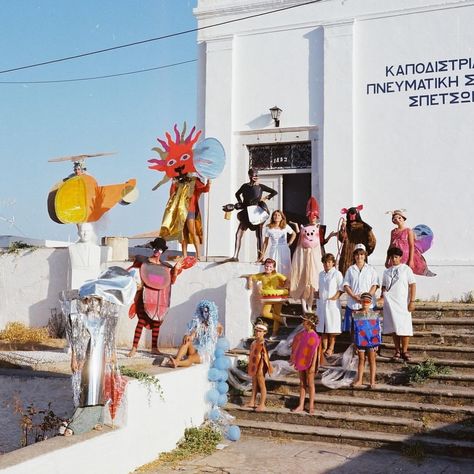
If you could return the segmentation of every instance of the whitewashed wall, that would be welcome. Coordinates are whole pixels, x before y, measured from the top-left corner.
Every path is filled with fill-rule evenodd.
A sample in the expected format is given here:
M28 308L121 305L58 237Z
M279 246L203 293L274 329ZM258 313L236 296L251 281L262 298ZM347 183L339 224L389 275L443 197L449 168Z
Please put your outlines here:
M431 280L419 278L419 293L424 297L456 298L473 289L474 253L470 248L470 237L474 232L474 221L469 217L474 195L470 182L474 166L472 158L474 102L409 108L409 93L367 94L367 83L386 82L385 66L447 59L473 58L473 36L474 2L457 0L328 0L322 2L201 31L198 36L201 50L201 68L207 71L199 80L201 116L206 135L216 137L224 143L229 159L224 175L215 181L211 205L209 235L209 255L232 254L237 220L234 214L232 222L223 222L219 204L232 202L234 193L245 179L248 161L240 136L252 130L258 141L259 134L274 128L268 110L273 104L282 108L281 127L318 127L318 142L314 153L312 188L321 205L323 223L333 230L337 227L341 208L364 203L363 218L373 227L379 243L370 262L381 265L388 245L391 223L385 211L400 207L408 209L409 225L428 224L435 232L435 244L426 256L430 266L440 276ZM304 2L271 0L199 0L195 13L200 27ZM474 80L463 77L474 72L465 68L450 75L459 75L459 89L474 92ZM254 240L245 236L242 256L249 260L254 254ZM407 79L432 77L437 74L417 74ZM333 240L326 250L338 252Z
M246 280L241 275L256 273L262 269L260 265L244 263L237 264L233 263L220 264L200 262L191 269L183 271L172 288L170 309L161 328L159 346L171 346L180 344L182 337L199 301L205 298L214 301L219 309L219 318L226 330L226 334L232 346L236 346L242 338L251 335L251 304L249 291L245 287ZM58 294L67 287L68 249L46 249L42 248L32 252L27 252L16 256L10 255L0 256L0 331L9 322L17 321L32 327L40 327L46 325L51 314L51 308L60 309ZM128 318L128 307L121 309L117 330L117 342L119 346L131 347L137 319ZM144 330L142 334L141 346L151 347L151 331ZM117 265L128 267L128 262L109 262L108 266Z

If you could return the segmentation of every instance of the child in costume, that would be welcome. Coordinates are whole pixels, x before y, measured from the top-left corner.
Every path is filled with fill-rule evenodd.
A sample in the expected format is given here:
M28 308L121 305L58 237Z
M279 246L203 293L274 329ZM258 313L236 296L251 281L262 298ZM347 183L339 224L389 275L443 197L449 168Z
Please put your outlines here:
M322 254L321 249L319 215L319 207L316 199L312 197L308 202L306 212L309 223L301 227L299 239L292 261L290 281L290 297L301 301L302 307L304 313L311 312L314 296L314 292L318 290L319 286L319 273L323 270L321 260Z
M365 292L360 295L363 308L353 313L354 337L354 341L357 348L359 361L358 362L358 372L356 381L351 385L355 387L362 385L365 365L366 353L369 361L370 375L370 388L375 388L376 384L376 351L381 342L379 312L371 310L372 302L372 294Z
M357 244L354 249L353 258L355 263L348 268L344 277L343 287L348 296L347 305L343 324L342 331L351 331L351 320L353 312L360 309L362 304L361 294L367 292L374 295L379 285L379 278L374 268L366 263L367 252L364 244Z
M132 348L127 355L129 358L135 356L143 329L144 328L152 330L152 341L151 354L160 354L158 347L158 340L160 328L166 314L169 308L171 289L171 285L174 284L178 275L181 271L184 259L182 257L177 260L175 266L171 267L161 260L162 255L168 248L164 239L158 237L148 244L153 248L153 255L147 258L139 256L135 258L135 262L129 270L132 274L132 269L139 269L140 276L136 275L138 289L134 301L129 310L129 317L132 318L136 315L138 319L133 340ZM151 272L161 272L160 278L164 283L157 286L153 284L153 279L148 279L147 276Z
M317 312L319 320L316 330L319 334L322 334L322 349L326 357L333 356L336 337L341 333L341 307L339 298L344 291L342 284L343 282L343 275L335 268L336 262L333 254L328 253L322 257L322 261L324 269L319 275L319 289L317 293L318 300L317 303Z
M289 278L291 271L291 259L290 248L296 237L296 235L292 229L287 223L286 218L282 211L276 209L271 216L271 222L264 228L264 240L263 253L266 258L271 258L276 261L276 268L277 272L282 274ZM291 235L289 241L287 241L287 235Z
M435 276L435 274L428 269L426 261L422 254L422 252L416 243L416 237L412 229L408 228L405 224L406 218L406 211L402 209L400 210L387 211L392 214L392 221L396 228L391 231L391 235L389 249L393 247L398 247L402 252L401 264L406 264L412 269L415 274L427 276ZM389 269L390 263L388 255L384 266Z
M207 300L201 300L198 305L192 320L188 324L188 329L186 334L183 338L182 344L179 348L175 358L171 357L170 360L172 368L181 367L188 367L194 364L209 363L214 352L217 338L223 334L223 327L218 321L218 309L214 302Z
M280 324L286 325L285 319L281 316L281 312L283 304L283 300L287 298L289 292L285 286L287 281L287 277L275 271L276 263L272 258L267 258L264 262L264 272L248 276L247 279L247 288L252 291L254 282L261 282L261 287L260 292L263 305L262 312L262 317L273 320L273 329L271 339L276 339Z
M318 347L320 343L320 339L315 330L318 320L317 316L311 313L306 313L303 317L303 326L304 330L298 333L293 340L290 362L299 373L300 384L299 389L300 395L299 400L299 404L292 412L300 412L304 410L306 391L309 393L309 415L314 413L315 384L314 380L318 362Z
M253 408L259 412L265 410L266 397L267 393L265 382L265 376L267 372L271 375L273 371L270 362L268 352L264 338L268 330L268 326L261 320L258 319L254 327L255 339L252 343L250 348L248 368L248 375L252 377L252 393L250 401L245 406L249 408ZM258 392L260 392L260 401L258 406L256 402Z
M355 207L341 209L341 214L346 214L346 219L339 232L338 238L342 245L339 261L339 269L344 276L347 270L353 262L353 252L357 244L363 244L366 250L366 257L374 251L376 244L376 239L371 226L361 219L360 212L363 208L363 204Z
M402 263L403 253L401 249L397 247L390 247L387 253L387 259L390 266L384 272L382 283L381 301L383 302L383 314L384 318L383 333L392 335L395 347L394 359L402 358L408 362L411 358L408 352L409 337L413 335L412 317L411 313L415 308L416 284L414 275L412 269L407 265Z

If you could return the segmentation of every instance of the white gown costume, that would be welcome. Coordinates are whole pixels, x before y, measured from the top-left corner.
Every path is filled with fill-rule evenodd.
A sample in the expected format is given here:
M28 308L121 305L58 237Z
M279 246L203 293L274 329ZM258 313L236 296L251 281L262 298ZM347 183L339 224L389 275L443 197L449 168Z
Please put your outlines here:
M341 334L341 309L340 300L331 300L327 299L334 296L337 291L343 291L343 275L334 267L327 272L323 271L319 273L319 298L317 302L317 307L316 312L319 318L319 321L316 329L317 333L336 334Z
M382 285L385 289L383 311L383 334L390 334L394 333L399 336L413 336L412 315L408 310L409 294L409 285L415 283L415 279L412 269L405 264L402 264L388 268L384 271Z
M265 258L270 258L276 261L276 272L284 275L289 279L291 272L291 256L289 247L287 241L287 235L293 234L293 231L289 225L286 225L286 227L282 229L278 227L272 228L266 226L264 230L264 239L268 237L268 246L265 254Z

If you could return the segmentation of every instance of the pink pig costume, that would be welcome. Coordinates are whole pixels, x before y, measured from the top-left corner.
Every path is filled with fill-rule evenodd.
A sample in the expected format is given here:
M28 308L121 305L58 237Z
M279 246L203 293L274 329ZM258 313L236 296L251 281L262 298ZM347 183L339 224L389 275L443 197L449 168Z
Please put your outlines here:
M319 286L319 273L324 269L321 261L322 255L320 241L320 226L318 222L317 224L308 224L301 227L298 243L292 259L292 264L290 282L290 297L294 299L299 299L308 306L307 310L311 311L312 304L314 297L314 292L318 290ZM311 198L307 206L307 213L308 218L316 216L319 218L319 211L316 200Z

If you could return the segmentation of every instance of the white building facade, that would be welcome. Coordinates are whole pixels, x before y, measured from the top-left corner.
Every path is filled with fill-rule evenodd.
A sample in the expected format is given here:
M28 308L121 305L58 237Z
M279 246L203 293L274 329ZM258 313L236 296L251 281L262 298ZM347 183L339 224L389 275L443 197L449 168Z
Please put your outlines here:
M279 191L270 207L282 209L294 220L302 220L308 196L314 195L320 204L322 221L331 231L337 228L342 208L363 204L362 218L372 226L377 239L377 247L370 261L381 272L393 225L386 211L398 208L407 208L408 225L427 224L435 234L434 245L426 255L430 268L439 275L434 278L418 278L419 295L424 298L454 299L474 288L474 254L470 241L474 231L474 221L469 215L474 196L472 181L474 162L474 1L451 0L323 0L306 5L304 0L199 0L195 13L200 27L251 17L198 31L200 57L198 123L206 135L218 138L226 148L227 162L223 174L215 181L204 208L208 210L207 243L209 255L232 255L237 221L235 212L230 222L223 219L222 204L235 202L234 193L246 179L249 165L260 167L263 181ZM250 261L256 257L254 237L246 234L240 259ZM273 105L282 109L279 127L275 127L269 111ZM325 250L337 253L334 238Z

